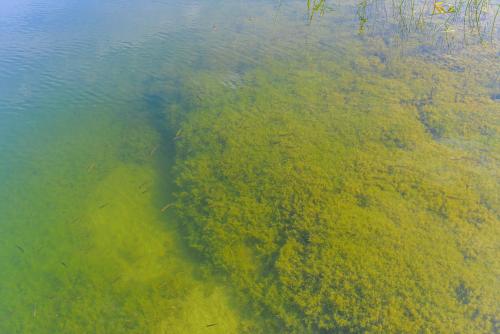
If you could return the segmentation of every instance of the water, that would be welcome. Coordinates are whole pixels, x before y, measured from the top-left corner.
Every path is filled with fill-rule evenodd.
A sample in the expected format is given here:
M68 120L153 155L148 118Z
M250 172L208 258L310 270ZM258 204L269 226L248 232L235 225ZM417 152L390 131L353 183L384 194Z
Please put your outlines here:
M379 17L379 6L368 6L370 18L359 34L359 8L350 2L341 4L310 21L305 3L265 1L227 3L219 1L99 1L7 0L0 4L0 333L208 333L451 332L493 333L499 329L500 271L499 112L498 47L493 43L478 44L472 35L465 44L461 33L444 38L442 30L422 34L409 30L407 21Z

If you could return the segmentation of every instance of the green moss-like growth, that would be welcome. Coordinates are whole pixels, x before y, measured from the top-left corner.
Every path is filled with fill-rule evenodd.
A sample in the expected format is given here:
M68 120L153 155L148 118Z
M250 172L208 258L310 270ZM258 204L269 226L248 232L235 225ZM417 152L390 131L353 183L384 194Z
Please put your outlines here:
M490 333L498 329L499 299L498 278L500 273L498 259L499 211L498 184L495 180L499 153L497 106L478 85L472 87L465 97L459 83L465 80L460 74L414 59L383 62L360 51L351 57L330 60L328 55L315 55L314 66L305 69L298 63L272 61L243 75L240 85L226 86L213 81L211 72L198 75L182 87L190 103L174 103L167 113L181 134L176 140L177 156L178 211L191 246L200 251L218 269L223 271L252 304L255 312L267 316L271 330L299 333L313 332L378 333Z

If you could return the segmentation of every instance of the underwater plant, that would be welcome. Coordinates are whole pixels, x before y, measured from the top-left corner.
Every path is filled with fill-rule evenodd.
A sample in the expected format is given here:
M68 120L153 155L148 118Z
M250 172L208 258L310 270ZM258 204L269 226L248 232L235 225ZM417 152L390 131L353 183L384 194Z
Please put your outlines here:
M262 331L255 328L250 332L325 333L381 333L456 332L491 333L498 329L498 245L500 204L495 179L495 164L500 153L497 107L481 84L471 85L464 97L461 74L414 58L384 63L370 53L356 53L341 59L318 51L311 60L314 66L303 70L300 60L282 63L267 59L262 68L247 71L238 87L221 85L213 80L214 75L208 71L196 75L181 87L186 104L174 103L165 111L175 132L182 128L183 139L176 141L176 210L190 246L206 259L207 268L223 274L247 301L253 312L265 319Z

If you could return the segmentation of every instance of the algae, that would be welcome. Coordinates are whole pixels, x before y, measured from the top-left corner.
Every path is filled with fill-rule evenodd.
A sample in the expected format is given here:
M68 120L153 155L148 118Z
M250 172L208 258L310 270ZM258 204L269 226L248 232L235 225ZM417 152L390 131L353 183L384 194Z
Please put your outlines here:
M182 139L176 142L177 213L190 246L205 257L209 269L224 273L256 313L266 318L264 332L317 333L375 333L460 332L491 333L498 330L499 299L498 278L500 271L498 260L499 210L498 184L499 126L498 105L490 99L485 78L462 74L426 60L420 56L399 56L385 45L369 43L363 47L353 41L341 57L317 50L282 61L263 56L259 67L245 72L238 87L229 87L214 80L210 70L194 72L176 91L190 103L174 102L166 109L167 127L182 129ZM469 72L488 72L476 63L468 66ZM375 55L386 54L385 60Z
M366 22L360 35L355 2L344 2L311 23L302 0L289 2L278 14L273 2L209 4L183 4L176 10L155 10L154 21L167 25L145 35L145 41L107 45L103 40L96 40L98 58L86 43L67 50L80 54L79 60L59 66L67 54L58 55L39 77L50 79L47 87L22 77L16 81L35 85L28 102L23 95L13 94L1 105L29 111L25 117L12 114L2 125L2 157L10 160L1 166L2 180L0 260L0 332L10 333L336 333L458 332L489 333L498 331L499 251L499 134L497 49L493 46L469 45L446 54L436 40L399 31L406 21L384 23L377 29L370 4L357 13ZM120 2L120 11L110 11L122 26L120 14L128 5ZM57 83L45 72L64 71ZM37 62L24 63L11 62L24 71Z

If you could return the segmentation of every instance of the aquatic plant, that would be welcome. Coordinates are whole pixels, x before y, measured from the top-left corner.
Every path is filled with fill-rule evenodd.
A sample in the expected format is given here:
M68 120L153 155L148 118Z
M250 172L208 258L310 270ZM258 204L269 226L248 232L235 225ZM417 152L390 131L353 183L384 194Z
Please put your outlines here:
M327 8L326 7L326 0L307 0L307 5L309 21L313 19L314 15L318 14L321 16L325 14Z
M270 60L260 69L248 71L239 87L227 87L214 82L210 71L193 75L193 82L185 82L181 90L189 104L173 104L166 113L175 129L182 129L183 139L176 142L177 212L189 243L209 263L208 268L224 273L251 306L254 313L267 318L266 332L313 333L331 332L366 333L466 332L491 333L498 329L499 274L498 245L500 204L495 179L496 162L500 154L497 106L479 84L470 84L463 90L464 79L461 74L414 58L383 63L371 53L354 54L340 59L318 52L307 69L289 59L286 64Z
M451 1L423 0L361 0L354 3L358 7L357 14L359 21L359 32L364 32L367 23L373 21L374 26L385 21L391 24L396 24L400 33L404 36L413 32L428 31L450 34L460 30L465 41L469 38L477 38L481 41L490 40L492 43L496 32L496 19L500 10L500 4L495 4L488 0L455 0ZM310 21L317 14L323 17L327 8L327 1L308 1L307 5ZM345 4L344 2L330 5L334 8Z

